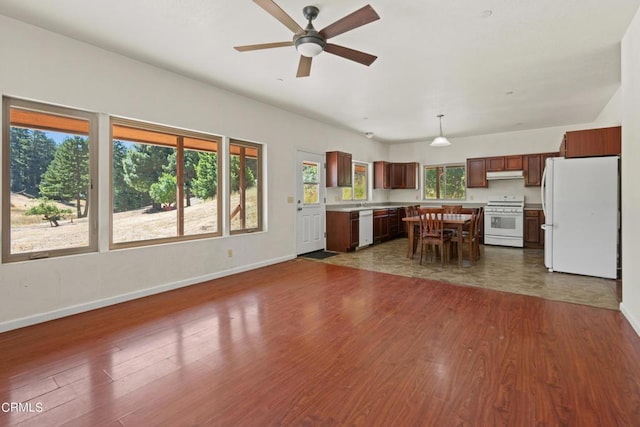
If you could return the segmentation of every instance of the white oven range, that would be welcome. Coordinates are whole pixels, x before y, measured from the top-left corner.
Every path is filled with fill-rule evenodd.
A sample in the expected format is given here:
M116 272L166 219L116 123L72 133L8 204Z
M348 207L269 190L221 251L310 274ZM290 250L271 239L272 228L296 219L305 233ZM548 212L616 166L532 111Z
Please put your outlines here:
M505 195L501 196L489 196L487 205L485 208L484 233L484 244L517 247L523 247L524 201L524 195Z

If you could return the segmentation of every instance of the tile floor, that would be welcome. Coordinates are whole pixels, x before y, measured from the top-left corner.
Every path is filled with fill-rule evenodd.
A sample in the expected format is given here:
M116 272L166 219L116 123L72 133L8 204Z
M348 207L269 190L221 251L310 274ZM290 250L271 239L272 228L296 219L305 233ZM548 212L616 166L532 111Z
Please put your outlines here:
M482 258L474 265L470 265L466 259L464 267L458 267L456 258L441 268L439 259L435 261L425 260L422 266L419 262L419 253L412 260L406 256L408 242L406 238L400 238L385 243L371 246L352 253L342 254L318 261L405 276L426 278L461 285L473 286L539 297L547 299L587 305L614 310L619 310L621 290L620 281L561 273L549 273L544 266L544 250L482 246Z

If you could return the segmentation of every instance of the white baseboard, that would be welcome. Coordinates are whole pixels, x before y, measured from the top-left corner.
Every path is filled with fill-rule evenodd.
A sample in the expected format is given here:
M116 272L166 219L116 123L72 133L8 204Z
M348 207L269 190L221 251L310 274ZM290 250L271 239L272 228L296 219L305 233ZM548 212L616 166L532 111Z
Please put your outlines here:
M638 336L640 336L640 321L633 316L633 315L626 307L623 303L620 303L620 310L621 312L629 322L635 331Z
M161 285L128 293L66 307L48 312L38 314L11 320L0 323L0 333L48 321L96 309L132 300L168 291L200 283L219 278L243 272L267 266L287 261L297 257L294 255L271 259L254 264L246 265L201 276Z

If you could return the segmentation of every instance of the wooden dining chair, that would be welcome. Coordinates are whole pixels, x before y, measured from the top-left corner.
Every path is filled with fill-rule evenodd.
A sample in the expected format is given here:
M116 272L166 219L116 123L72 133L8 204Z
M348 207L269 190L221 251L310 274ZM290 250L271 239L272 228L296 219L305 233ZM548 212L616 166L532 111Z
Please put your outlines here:
M441 205L442 208L446 214L458 214L462 213L463 205L458 205L445 204Z
M484 207L479 207L476 215L476 219L474 227L475 239L474 245L475 247L475 253L476 259L479 259L481 255L480 250L480 241L482 237L483 232L484 218Z
M423 257L429 246L433 247L435 261L435 247L439 247L442 267L446 256L448 262L448 257L450 250L451 234L445 231L443 219L444 210L441 208L429 208L420 210L420 227L419 240L421 249L420 258L420 264L422 265Z
M477 222L477 218L479 215L479 209L473 209L471 212L471 219L469 227L463 230L461 235L454 233L451 237L452 246L457 247L457 245L462 245L462 250L463 258L466 250L471 264L475 264L476 258L476 252L477 234L475 230Z

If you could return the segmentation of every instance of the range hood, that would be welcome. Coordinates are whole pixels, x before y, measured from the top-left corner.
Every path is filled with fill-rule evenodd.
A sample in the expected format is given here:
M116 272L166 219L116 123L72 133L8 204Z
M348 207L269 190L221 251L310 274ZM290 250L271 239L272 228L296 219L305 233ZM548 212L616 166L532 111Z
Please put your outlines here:
M486 173L486 180L496 180L519 179L523 179L524 175L522 170L518 170L516 171L511 171L489 172Z

